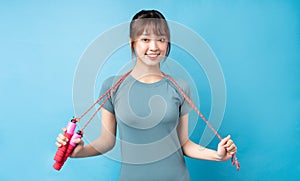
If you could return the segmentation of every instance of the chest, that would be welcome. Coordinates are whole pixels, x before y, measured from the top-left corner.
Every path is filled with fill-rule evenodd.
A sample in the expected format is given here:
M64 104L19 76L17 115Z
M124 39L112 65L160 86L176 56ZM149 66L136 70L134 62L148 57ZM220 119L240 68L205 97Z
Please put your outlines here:
M168 125L174 127L178 123L180 106L181 106L182 100L180 96L175 89L166 83L155 87L151 86L144 86L132 84L128 84L120 88L115 95L113 99L113 102L117 119L117 121L121 121L128 126L139 129L148 129L162 125Z

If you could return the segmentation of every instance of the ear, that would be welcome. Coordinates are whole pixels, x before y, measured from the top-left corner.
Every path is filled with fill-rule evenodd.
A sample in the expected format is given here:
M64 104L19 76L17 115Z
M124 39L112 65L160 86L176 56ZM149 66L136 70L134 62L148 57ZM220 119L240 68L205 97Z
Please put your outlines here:
M132 48L134 42L133 41L130 37L129 42L130 47L132 50L133 46Z
M133 56L134 54L134 42L130 37L129 42L129 43L132 53Z

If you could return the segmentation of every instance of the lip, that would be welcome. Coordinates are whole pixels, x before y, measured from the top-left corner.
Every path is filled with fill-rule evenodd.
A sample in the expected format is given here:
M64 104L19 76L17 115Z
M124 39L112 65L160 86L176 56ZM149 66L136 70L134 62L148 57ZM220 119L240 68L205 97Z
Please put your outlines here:
M155 60L161 55L159 54L146 54L147 57L151 60Z

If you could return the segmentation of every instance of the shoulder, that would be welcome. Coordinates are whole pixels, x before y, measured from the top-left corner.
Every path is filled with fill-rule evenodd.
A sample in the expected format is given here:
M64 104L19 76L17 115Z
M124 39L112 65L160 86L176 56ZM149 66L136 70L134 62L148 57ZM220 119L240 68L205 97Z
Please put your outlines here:
M115 81L116 83L117 76L111 76L107 78L103 81L103 82L101 86L101 91L100 93L102 94L112 87L112 86L114 83Z
M189 89L189 84L184 80L183 79L174 77L175 78L172 77L176 84L185 92L189 90L190 88Z
M121 76L112 76L108 77L108 78L104 80L103 85L103 87L110 87L119 80Z

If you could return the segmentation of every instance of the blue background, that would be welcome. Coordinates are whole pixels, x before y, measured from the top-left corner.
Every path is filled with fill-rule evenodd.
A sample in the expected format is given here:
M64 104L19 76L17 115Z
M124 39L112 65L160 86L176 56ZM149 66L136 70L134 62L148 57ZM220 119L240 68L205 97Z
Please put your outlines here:
M1 124L0 129L0 159L1 163L0 180L113 180L117 180L120 164L103 156L81 159L70 159L59 173L52 168L56 148L54 144L56 136L73 114L72 93L73 77L80 57L91 41L101 33L118 24L129 21L135 13L142 9L158 9L169 19L183 24L192 29L205 39L218 57L224 73L227 89L227 104L225 116L219 131L222 136L230 133L238 146L238 156L241 163L241 170L236 172L229 162L220 163L190 159L186 159L192 180L206 180L210 179L221 180L294 180L300 176L300 159L299 155L300 143L300 53L300 2L289 0L272 0L252 1L232 0L224 2L215 0L173 1L120 0L116 1L90 1L85 3L78 1L1 1L0 6L0 50L1 54L0 77ZM209 106L204 97L204 113L208 114ZM214 139L208 147L215 148L219 140ZM192 139L198 141L197 134L193 134ZM198 72L190 72L196 76Z

